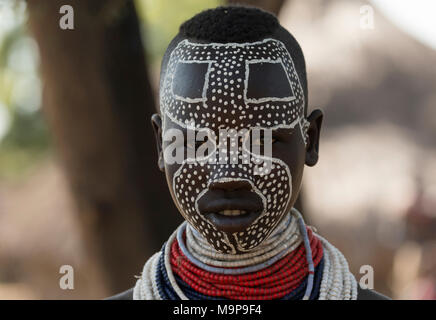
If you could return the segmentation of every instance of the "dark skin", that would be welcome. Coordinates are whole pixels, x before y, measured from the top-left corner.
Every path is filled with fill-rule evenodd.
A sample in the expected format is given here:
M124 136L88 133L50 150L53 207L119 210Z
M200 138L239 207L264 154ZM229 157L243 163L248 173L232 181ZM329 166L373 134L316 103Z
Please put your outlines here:
M319 129L320 129L322 118L322 113L318 110L314 110L308 118L311 124L308 134L311 140L317 143L310 144L297 155L294 153L289 152L287 157L289 157L289 162L293 161L305 164L309 166L315 165L318 160ZM160 170L165 172L166 168L161 151L162 146L161 142L161 132L162 128L161 117L155 113L152 118L153 125L156 133L156 138L158 142L159 153L158 164ZM362 289L358 285L358 300L387 300L388 298L373 290L366 290ZM109 298L109 300L133 300L133 288ZM294 141L291 134L288 134L286 139L282 143L290 148L293 143L298 143ZM286 149L281 146L277 146L277 152L285 152ZM294 203L298 193L292 196L291 202ZM229 186L225 186L231 190L224 190L221 192L234 192ZM301 178L294 182L299 187L301 182ZM213 193L213 197L219 198L219 192ZM301 176L303 170L300 166ZM238 185L232 187L238 189ZM170 187L170 190L173 196L172 190Z
M298 140L293 136L291 132L284 130L276 135L282 135L280 144L276 144L275 152L285 158L289 163L300 164L298 172L293 172L294 177L300 177L294 180L293 190L298 190L293 195L290 202L294 205L300 187L304 164L309 166L313 166L318 162L319 136L323 115L320 110L315 110L307 117L310 124L308 132L310 141L306 147L302 146ZM160 115L156 114L152 116L152 122L156 136L157 146L159 151L158 164L159 169L164 172L170 169L173 173L176 169L166 166L163 160L162 147L162 120ZM366 289L362 289L358 285L358 300L389 300L389 298L373 290ZM224 190L212 193L210 200L219 198L221 193L231 193L242 188L236 184L232 186L225 186ZM133 288L107 299L109 300L133 300ZM173 191L171 187L171 183L169 183L170 192L174 198ZM291 148L296 148L296 152L288 152ZM167 180L171 178L171 174L166 173Z
M155 132L159 155L159 168L165 172L171 195L180 212L191 225L199 231L217 251L229 253L241 253L251 250L262 242L294 205L300 189L304 165L314 166L318 159L319 136L323 116L321 110L314 110L307 118L305 113L303 91L292 65L292 59L282 43L276 45L270 37L262 41L243 44L237 49L229 50L226 46L222 49L203 43L199 46L194 43L187 44L183 40L177 48L168 49L175 58L167 62L168 75L163 74L160 89L164 115L153 115L152 121ZM275 170L261 177L254 173L254 159L246 167L240 163L229 167L230 162L202 167L198 165L188 166L181 161L173 164L164 160L164 151L177 144L177 150L195 148L188 139L184 123L193 121L198 130L208 130L217 138L220 134L219 129L252 131L256 128L270 131L272 135L270 160L276 163ZM257 139L253 137L249 142L242 138L237 146L245 145L249 151L256 146L264 147L266 143L263 138ZM185 144L161 138L174 130L184 133ZM197 62L205 59L215 61L209 72ZM202 97L203 101L196 106L192 99ZM243 212L231 216L224 211ZM202 84L200 80L205 78L206 73L207 85ZM307 119L308 126L304 125L303 116Z
M292 208L298 196L300 190L304 167L305 164L309 166L313 166L318 162L319 139L323 115L321 110L317 109L312 112L307 119L310 123L308 131L309 141L305 147L298 128L290 129L278 129L273 131L273 156L282 160L289 166L292 176L292 186L293 192L287 208L287 212ZM209 188L208 193L203 197L199 203L199 208L200 212L206 215L224 209L245 208L249 211L258 212L259 202L250 190L250 186L246 184L234 181L224 183L212 184ZM152 122L155 134L159 157L158 162L159 169L166 174L169 190L176 204L172 181L173 177L180 165L176 164L169 165L163 161L163 149L169 144L162 141L162 117L158 114L152 115ZM217 227L229 233L241 231L247 228L247 220L239 219L234 223ZM166 129L179 129L183 131L181 127L168 118L167 119Z
M229 181L225 182L213 183L208 185L206 194L198 201L198 211L219 230L229 234L246 230L250 224L262 213L262 205L253 190L251 185L240 181ZM287 128L274 129L272 133L273 140L272 145L272 156L284 162L289 168L292 179L292 191L285 212L289 211L294 205L299 193L304 169L304 165L313 166L317 163L319 155L319 141L323 115L322 110L316 109L306 118L309 123L307 131L307 141L305 145L299 125L291 129ZM181 164L169 164L164 161L163 151L170 142L162 140L163 130L178 129L185 133L185 148L197 148L197 146L186 143L186 130L164 115L154 114L151 119L155 134L158 153L158 168L165 173L171 195L179 210L182 214L187 215L178 204L173 186L174 175L179 168ZM363 290L358 286L358 300L377 300L387 298L371 290ZM243 216L230 217L221 215L218 211L236 209L247 211ZM119 300L132 299L133 288L129 290L111 298ZM184 73L184 79L175 79L175 81L185 82L204 75L196 74L194 69L191 74ZM256 84L261 89L266 81L266 76ZM229 115L230 120L238 121L237 115ZM230 95L227 101L230 105ZM216 128L220 124L216 121ZM284 82L283 86L288 85Z
M322 114L320 111L316 110L309 115L309 121L311 122L311 126L309 130L309 136L312 139L319 139L319 129L321 124ZM366 290L362 289L358 285L358 300L387 300L388 298L384 296L373 290ZM315 165L318 159L318 146L314 147L309 145L303 153L305 159L303 161L308 165ZM108 298L110 300L133 300L133 288L128 290L112 297ZM159 142L161 136L159 133L161 129L161 117L157 114L152 117L152 121L155 128L157 134L156 137ZM165 172L165 167L161 153L159 153L158 165L161 170ZM295 161L302 161L301 156L295 156ZM292 204L295 200L297 195L292 196ZM158 143L158 147L161 148L161 144ZM290 159L294 156L289 155ZM309 152L310 149L313 152ZM302 174L302 168L301 171Z

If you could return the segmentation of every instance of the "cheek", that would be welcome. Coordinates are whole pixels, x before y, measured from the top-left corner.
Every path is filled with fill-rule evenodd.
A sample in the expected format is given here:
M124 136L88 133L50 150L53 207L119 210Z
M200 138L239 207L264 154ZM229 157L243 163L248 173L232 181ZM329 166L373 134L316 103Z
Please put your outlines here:
M174 164L170 165L166 163L165 164L165 174L168 187L171 195L173 199L173 201L179 209L179 210L183 209L179 207L175 196L175 191L173 187L173 179L176 172L180 167L182 165L176 164ZM176 188L178 187L176 186L175 186Z
M306 152L305 151L305 146L303 142L295 140L291 143L281 143L281 145L273 150L273 156L283 161L288 167L290 171L292 178L292 192L291 199L289 205L289 209L293 206L298 196L301 186L304 169Z

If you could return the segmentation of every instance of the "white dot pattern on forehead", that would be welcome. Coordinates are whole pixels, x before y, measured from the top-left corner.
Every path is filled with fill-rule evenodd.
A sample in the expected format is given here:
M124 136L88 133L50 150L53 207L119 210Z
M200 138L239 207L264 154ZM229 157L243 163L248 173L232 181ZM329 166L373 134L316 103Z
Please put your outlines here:
M240 44L203 44L193 43L186 40L180 42L171 54L161 90L161 112L177 124L185 128L204 129L214 131L221 129L233 129L237 131L256 128L268 129L300 127L302 140L306 139L302 129L304 122L304 94L291 57L283 43L274 39L266 39L259 42ZM239 147L236 156L232 151L224 157L225 163L208 163L208 159L219 156L219 151L202 159L185 159L173 176L173 188L178 205L187 221L208 240L217 251L225 253L249 251L263 242L278 224L285 213L292 193L292 178L288 166L280 159L262 157ZM201 215L198 210L198 201L207 191L212 182L230 181L247 180L263 202L263 212L246 230L229 235L216 229L214 225ZM283 65L292 94L287 97L268 97L257 99L247 99L247 88L249 73L249 66L254 63L273 63ZM199 63L208 65L201 97L183 97L174 93L172 88L178 62L186 64ZM257 160L270 160L271 170L260 175L255 174ZM241 161L248 155L249 161ZM218 147L224 142L218 141ZM167 124L164 120L164 131Z
M245 128L257 127L270 128L286 128L296 120L304 117L304 94L291 57L283 43L274 39L266 39L259 42L241 44L237 43L227 44L203 44L193 43L187 40L180 42L171 54L167 67L166 75L161 90L160 99L161 111L181 126L189 126L195 123L196 128L207 127L213 129L231 127L237 130ZM280 63L284 68L294 95L288 98L265 97L256 101L247 98L247 85L249 74L249 66L253 63ZM208 65L201 97L194 99L184 98L173 94L173 82L178 62L189 63L207 63ZM236 116L239 121L232 125L232 119ZM224 114L224 109L230 110Z

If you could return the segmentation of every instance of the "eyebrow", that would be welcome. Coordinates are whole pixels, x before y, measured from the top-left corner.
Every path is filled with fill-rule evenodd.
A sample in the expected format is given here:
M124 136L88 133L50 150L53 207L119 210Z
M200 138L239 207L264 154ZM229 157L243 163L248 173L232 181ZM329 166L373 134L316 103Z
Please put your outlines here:
M293 128L277 128L273 130L273 133L275 133L279 135L284 136L293 135L295 132L296 128L295 127Z

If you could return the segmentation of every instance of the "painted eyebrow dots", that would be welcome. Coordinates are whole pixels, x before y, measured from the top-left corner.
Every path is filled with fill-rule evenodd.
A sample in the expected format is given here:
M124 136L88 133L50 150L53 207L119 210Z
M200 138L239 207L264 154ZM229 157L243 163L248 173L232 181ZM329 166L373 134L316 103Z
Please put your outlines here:
M233 128L237 129L254 127L277 128L286 127L290 128L295 126L303 116L304 110L304 94L291 57L283 43L274 39L263 39L265 40L249 43L210 43L206 44L194 43L187 40L181 41L172 52L167 67L167 72L161 88L161 108L173 121L182 126L191 126L194 122L197 127L207 127L212 129L223 128Z

